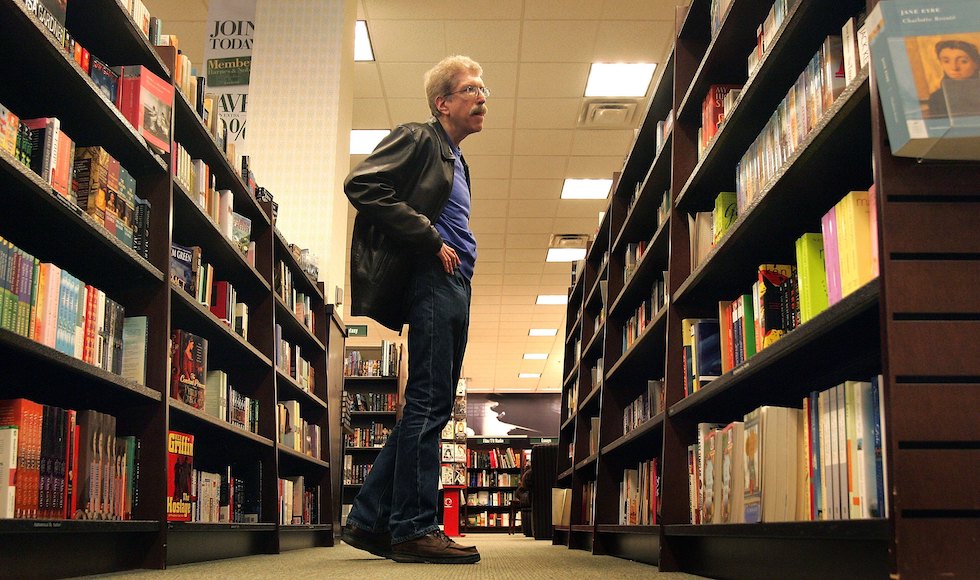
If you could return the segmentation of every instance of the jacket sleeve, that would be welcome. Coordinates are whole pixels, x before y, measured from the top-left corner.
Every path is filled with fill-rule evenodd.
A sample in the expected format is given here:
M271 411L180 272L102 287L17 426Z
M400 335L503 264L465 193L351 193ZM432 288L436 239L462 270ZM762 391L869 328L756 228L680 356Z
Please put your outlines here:
M405 183L413 168L413 159L419 147L418 134L405 126L399 126L381 141L373 153L354 168L346 179L344 189L348 198L357 211L367 217L391 238L408 244L422 251L438 252L443 244L442 238L429 219L406 202L408 192L398 191L399 184Z

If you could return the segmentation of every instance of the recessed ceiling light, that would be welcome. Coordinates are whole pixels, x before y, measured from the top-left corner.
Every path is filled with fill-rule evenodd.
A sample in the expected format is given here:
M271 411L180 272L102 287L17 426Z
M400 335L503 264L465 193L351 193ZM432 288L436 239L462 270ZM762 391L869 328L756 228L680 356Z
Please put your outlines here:
M565 179L562 190L561 199L605 199L608 197L612 183L612 179Z
M544 337L556 336L558 329L554 328L533 328L529 330L529 336Z
M536 304L543 305L562 305L567 304L568 296L565 294L560 294L558 295L538 295L536 300Z
M524 360L545 360L549 357L547 353L526 353L522 356Z
M548 262L574 262L585 258L586 254L586 248L549 248L546 260Z
M374 61L375 59L366 21L361 20L357 20L355 26L355 46L354 61Z
M592 63L585 93L585 97L645 97L656 67L656 63Z
M370 154L378 144L391 130L383 129L385 130L352 130L350 138L350 154Z
M521 379L540 379L541 375L541 373L519 373L518 378Z

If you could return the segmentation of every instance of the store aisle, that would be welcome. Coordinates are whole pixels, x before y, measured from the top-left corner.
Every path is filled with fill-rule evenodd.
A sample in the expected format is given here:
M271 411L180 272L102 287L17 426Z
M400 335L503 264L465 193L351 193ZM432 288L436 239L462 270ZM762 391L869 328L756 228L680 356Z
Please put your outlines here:
M341 543L334 547L299 550L276 555L264 555L177 566L161 571L139 571L89 577L87 578L190 579L200 580L232 578L347 578L411 580L415 578L430 580L434 578L513 580L553 579L558 580L601 579L606 580L659 578L675 580L700 578L689 574L673 573L658 573L656 567L607 556L594 556L586 552L554 546L548 541L537 541L523 536L500 534L474 534L460 539L461 543L478 545L483 561L474 565L401 564L375 557Z

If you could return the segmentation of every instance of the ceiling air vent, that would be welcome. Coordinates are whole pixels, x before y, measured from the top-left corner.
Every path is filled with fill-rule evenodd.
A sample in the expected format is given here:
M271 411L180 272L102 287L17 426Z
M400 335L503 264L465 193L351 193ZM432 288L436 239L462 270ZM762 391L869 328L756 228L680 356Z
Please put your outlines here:
M628 128L632 126L637 108L637 102L633 101L586 101L579 119L579 126L588 128L599 129L607 128L616 129Z

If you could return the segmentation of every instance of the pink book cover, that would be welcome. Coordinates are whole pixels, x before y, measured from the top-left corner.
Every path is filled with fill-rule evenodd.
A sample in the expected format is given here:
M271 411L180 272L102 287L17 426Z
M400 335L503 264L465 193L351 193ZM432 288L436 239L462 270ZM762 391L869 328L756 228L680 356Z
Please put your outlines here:
M828 295L828 304L832 305L841 300L841 283L839 254L837 238L837 225L835 213L833 206L822 218L821 222L824 245L825 266Z
M871 254L872 276L876 277L880 275L879 262L879 243L877 225L877 204L876 185L872 184L869 188L870 227L871 247Z

